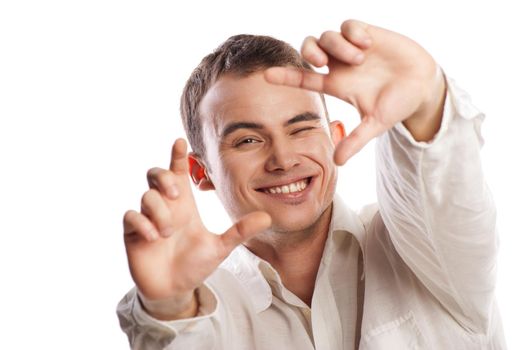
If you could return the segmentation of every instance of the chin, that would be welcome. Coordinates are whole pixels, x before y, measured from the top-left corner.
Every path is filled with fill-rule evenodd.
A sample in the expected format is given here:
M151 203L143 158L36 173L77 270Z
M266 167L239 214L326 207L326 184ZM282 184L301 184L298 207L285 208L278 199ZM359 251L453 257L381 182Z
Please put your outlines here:
M306 213L301 213L302 215L298 215L291 219L289 218L293 213L289 211L288 215L282 215L279 212L278 215L272 215L270 212L273 221L272 228L273 232L279 232L283 233L292 232L307 231L316 227L325 212L326 211L319 211L316 213L307 215L303 215Z

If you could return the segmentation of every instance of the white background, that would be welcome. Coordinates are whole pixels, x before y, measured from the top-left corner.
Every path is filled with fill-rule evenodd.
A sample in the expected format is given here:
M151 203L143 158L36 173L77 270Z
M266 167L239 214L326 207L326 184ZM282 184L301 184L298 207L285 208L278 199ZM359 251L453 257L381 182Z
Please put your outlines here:
M475 102L488 116L483 130L487 142L483 150L484 169L498 205L500 242L498 297L504 319L509 349L523 349L519 318L523 310L521 274L523 263L521 218L522 176L522 116L520 112L523 52L521 36L523 25L515 1L454 1L387 0L294 2L288 1L188 1L17 1L1 1L0 7L0 347L7 349L127 349L127 340L119 328L115 312L116 303L131 286L120 228L123 213L130 208L138 209L141 195L146 190L145 173L150 166L167 166L172 142L183 134L178 111L179 96L186 79L201 58L233 33L272 34L298 47L305 35L318 35L325 29L337 29L343 19L356 18L404 33L421 43L459 84L472 95ZM340 186L354 208L375 200L372 144L343 168ZM228 227L227 217L212 194L198 195L201 210L209 226L218 233ZM356 120L355 112L340 102L330 101L330 114L354 127Z

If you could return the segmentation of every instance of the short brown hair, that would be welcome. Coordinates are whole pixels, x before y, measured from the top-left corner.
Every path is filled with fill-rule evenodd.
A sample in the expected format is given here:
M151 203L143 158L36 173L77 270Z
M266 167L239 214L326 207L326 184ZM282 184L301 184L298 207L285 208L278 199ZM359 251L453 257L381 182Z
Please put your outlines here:
M240 76L245 76L261 70L276 66L291 66L304 69L312 70L312 68L291 45L280 40L267 36L241 34L230 37L212 53L206 56L192 73L185 86L181 98L180 109L184 127L190 144L194 152L201 157L205 157L205 150L203 139L199 106L208 89L224 74L234 74Z

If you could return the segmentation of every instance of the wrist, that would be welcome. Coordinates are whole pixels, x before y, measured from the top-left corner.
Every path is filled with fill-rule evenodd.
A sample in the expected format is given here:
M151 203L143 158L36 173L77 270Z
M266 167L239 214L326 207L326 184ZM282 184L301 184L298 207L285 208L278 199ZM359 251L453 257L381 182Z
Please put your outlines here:
M139 290L138 292L139 300L142 306L147 313L154 318L165 321L169 321L195 317L197 315L199 306L198 299L195 291L182 295L171 298L155 300L149 299L143 295Z
M426 96L417 111L411 116L403 121L404 125L412 135L416 141L422 141L426 142L432 140L438 131L441 125L446 94L446 82L442 70L438 67L436 67L436 71L426 92Z

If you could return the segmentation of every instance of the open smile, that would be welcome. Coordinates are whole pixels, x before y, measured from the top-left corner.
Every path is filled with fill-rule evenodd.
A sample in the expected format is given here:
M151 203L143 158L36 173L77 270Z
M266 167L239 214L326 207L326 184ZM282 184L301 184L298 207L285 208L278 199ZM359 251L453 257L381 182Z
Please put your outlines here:
M282 185L263 188L259 189L259 191L262 191L268 194L277 194L282 193L284 194L300 192L306 189L310 182L311 178L312 177L308 177L294 182Z
M286 183L276 184L256 189L256 191L278 198L296 198L305 195L310 187L310 185L313 181L313 177L311 176L309 177L303 178Z

